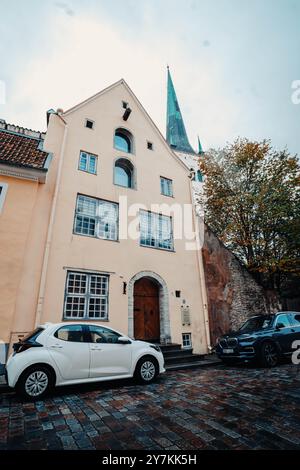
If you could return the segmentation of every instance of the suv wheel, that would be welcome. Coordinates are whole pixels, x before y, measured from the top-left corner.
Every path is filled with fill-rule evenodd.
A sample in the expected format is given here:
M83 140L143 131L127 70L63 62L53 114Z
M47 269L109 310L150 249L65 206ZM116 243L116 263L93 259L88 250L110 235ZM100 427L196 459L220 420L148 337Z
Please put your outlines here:
M47 367L43 366L33 366L22 374L18 382L16 387L16 391L25 398L30 399L39 399L43 397L47 394L54 384L53 375Z
M277 348L275 344L271 342L267 342L262 345L260 356L261 363L263 367L273 367L277 365L279 360L279 358Z
M138 361L135 372L135 378L141 383L150 383L155 379L158 374L158 368L156 360L150 356L149 356L142 358Z

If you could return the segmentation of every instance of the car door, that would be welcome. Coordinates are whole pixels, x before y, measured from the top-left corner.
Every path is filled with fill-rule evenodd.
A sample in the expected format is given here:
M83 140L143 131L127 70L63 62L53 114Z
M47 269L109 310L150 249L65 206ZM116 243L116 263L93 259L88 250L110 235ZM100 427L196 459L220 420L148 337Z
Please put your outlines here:
M88 325L90 336L89 348L90 348L90 378L99 377L111 377L125 375L129 375L131 368L132 344L118 344L118 339L121 335L110 329L105 327L94 325Z
M74 325L74 324L59 327L48 339L47 344L50 354L64 380L70 380L87 379L89 376L89 369L90 357L89 345L85 338L83 326L78 324Z
M273 338L279 343L281 350L283 354L289 354L292 350L292 327L289 319L289 315L285 314L281 314L275 317Z
M292 344L292 349L293 351L298 348L294 347L293 349L293 342L296 341L300 341L300 313L291 313L290 316L292 328L291 340Z

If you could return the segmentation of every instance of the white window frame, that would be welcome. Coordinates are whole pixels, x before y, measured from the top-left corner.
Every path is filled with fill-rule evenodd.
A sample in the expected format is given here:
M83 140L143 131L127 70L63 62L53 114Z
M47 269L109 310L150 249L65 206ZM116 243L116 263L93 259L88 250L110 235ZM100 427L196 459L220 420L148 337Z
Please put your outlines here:
M192 340L191 333L187 332L189 333L182 333L182 345L183 349L192 349ZM186 340L188 340L188 341L185 345ZM187 339L183 338L186 337L187 337Z
M82 150L80 152L78 166L78 170L81 171L86 172L90 174L97 175L98 160L98 156ZM95 172L91 171L90 170L90 163L91 157L95 159ZM86 165L85 169L83 169L79 166L81 166L81 160L84 154L85 156L86 154Z
M96 272L67 271L65 290L65 294L63 316L63 320L73 320L75 319L80 320L108 321L109 293L109 275ZM81 300L83 307L83 316L67 315L67 306L70 301L69 299L74 299ZM70 288L70 275L79 276L83 279L85 278L85 292L73 292ZM104 305L104 315L94 316L90 316L89 312L91 301L97 302L97 300ZM100 294L96 294L92 292L92 278L101 278L101 283L104 282L105 292ZM101 313L101 306L100 311Z
M139 214L140 218L140 246L153 248L163 250L170 251L174 251L174 246L172 217L157 213L141 209ZM159 235L163 235L162 226L162 220L168 220L170 225L170 247L161 246L164 240L162 236ZM142 217L147 217L147 237L142 237L142 232L143 228L142 226L143 222ZM143 238L153 241L153 243L142 243ZM150 231L148 230L150 226Z
M168 197L173 197L173 181L172 179L161 176L160 175L160 180L161 194Z
M107 240L114 241L119 241L119 204L114 202L109 201L88 196L81 194L77 194L75 211L73 231L74 234L78 235ZM114 206L116 211L115 230L115 237L103 236L103 219L101 215L101 205L108 204ZM84 233L76 230L76 225L77 217L81 217L86 219L86 223L90 224L91 222L94 227L94 234ZM79 203L80 199L88 204L95 205L95 210L94 214L82 211L79 210ZM107 235L112 234L111 228L107 233Z
M4 204L8 188L8 184L3 182L4 183L0 182L0 186L1 190L0 195L0 214L1 214Z

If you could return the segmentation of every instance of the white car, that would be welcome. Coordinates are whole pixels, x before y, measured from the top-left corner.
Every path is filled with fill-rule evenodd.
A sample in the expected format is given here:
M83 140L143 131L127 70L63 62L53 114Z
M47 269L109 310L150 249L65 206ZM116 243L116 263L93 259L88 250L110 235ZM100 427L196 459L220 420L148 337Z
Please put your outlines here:
M69 322L67 323L51 324L47 323L39 327L19 342L14 344L14 352L8 360L6 367L8 385L27 398L41 398L55 386L101 381L134 377L144 383L151 383L158 374L164 372L164 359L159 346L145 342L134 340L102 325L90 323Z

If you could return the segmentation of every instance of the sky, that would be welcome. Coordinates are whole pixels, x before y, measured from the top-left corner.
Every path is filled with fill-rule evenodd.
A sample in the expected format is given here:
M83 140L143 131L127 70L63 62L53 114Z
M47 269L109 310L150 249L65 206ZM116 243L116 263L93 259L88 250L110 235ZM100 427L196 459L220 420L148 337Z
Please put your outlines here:
M278 150L286 147L293 153L300 153L300 105L292 102L292 82L300 79L300 0L68 0L64 1L46 0L0 0L0 85L5 86L5 101L0 103L0 117L11 123L42 131L46 130L46 110L52 108L67 109L122 78L125 79L161 131L165 136L167 63L169 65L191 145L197 148L197 133L205 149L222 147L240 136L255 140L270 139Z

